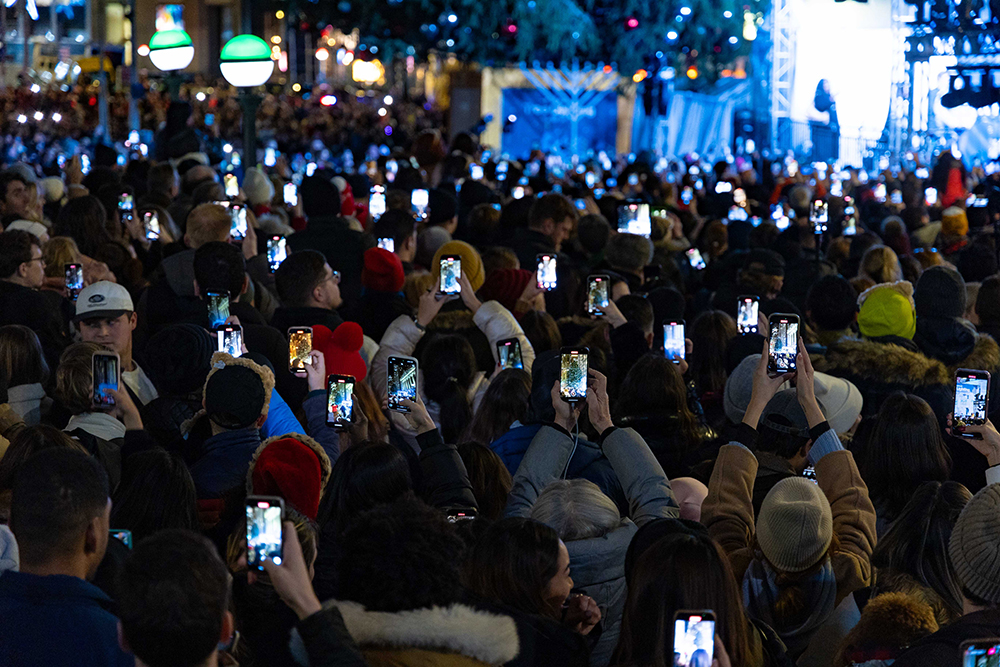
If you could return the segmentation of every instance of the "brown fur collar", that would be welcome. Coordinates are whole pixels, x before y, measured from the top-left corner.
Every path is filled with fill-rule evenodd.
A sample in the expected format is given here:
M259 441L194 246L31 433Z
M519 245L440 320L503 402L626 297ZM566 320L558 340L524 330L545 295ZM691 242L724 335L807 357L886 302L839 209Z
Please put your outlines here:
M473 312L463 309L443 312L439 312L430 323L428 327L429 330L459 330L476 328Z
M1000 366L1000 346L991 336L978 333L973 351L963 360L959 364L949 367L951 375L959 368L989 371L993 374Z
M841 654L833 664L848 664L865 661L864 654L878 648L901 649L919 639L937 631L938 626L931 608L917 597L902 593L892 592L882 594L874 598L866 605L858 623L847 635L842 644Z
M847 373L861 378L890 383L901 383L913 386L923 386L950 383L952 374L941 362L927 357L922 354L908 350L898 345L878 343L866 340L844 340L829 348L825 356L812 357L815 370L836 375Z

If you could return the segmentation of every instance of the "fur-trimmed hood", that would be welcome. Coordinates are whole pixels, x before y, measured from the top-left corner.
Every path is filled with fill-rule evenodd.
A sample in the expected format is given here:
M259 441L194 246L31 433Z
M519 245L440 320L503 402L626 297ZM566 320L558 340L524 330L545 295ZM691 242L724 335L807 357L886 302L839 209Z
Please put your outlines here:
M931 607L917 597L903 593L893 592L878 595L866 605L858 622L843 640L840 653L833 665L877 665L888 664L914 642L937 631L938 626Z
M248 466L246 484L247 493L252 495L253 491L252 477L259 457L268 445L276 441L286 439L293 439L309 447L317 456L321 465L320 500L325 495L325 491L332 472L332 464L322 445L310 436L299 433L292 432L278 436L273 436L263 441L254 453Z
M990 335L979 333L976 337L975 345L972 351L964 360L948 368L952 376L958 368L989 371L993 375L1000 367L1000 346Z
M464 605L456 604L446 608L438 607L390 613L366 611L359 603L331 600L323 606L335 606L341 613L347 630L362 649L420 649L457 654L491 665L501 665L514 659L520 650L516 626L510 617L479 611Z
M824 356L812 357L815 370L837 376L845 373L876 382L899 383L915 387L944 384L950 384L952 375L945 365L920 353L909 350L899 345L879 343L868 340L844 340L829 348Z

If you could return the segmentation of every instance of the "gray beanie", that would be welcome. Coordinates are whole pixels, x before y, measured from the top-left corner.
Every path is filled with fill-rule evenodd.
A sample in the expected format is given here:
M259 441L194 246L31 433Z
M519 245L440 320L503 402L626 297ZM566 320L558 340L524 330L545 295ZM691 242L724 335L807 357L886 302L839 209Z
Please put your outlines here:
M753 376L762 355L758 353L746 356L730 374L725 385L723 400L725 413L731 422L738 424L742 421L752 394Z
M949 547L949 555L959 581L968 592L992 604L1000 604L1000 484L993 484L981 490L973 497L962 511L952 532Z
M831 544L833 531L831 507L827 498L815 483L803 477L789 477L776 484L766 496L761 506L757 524L756 538L764 555L774 568L781 572L801 572L813 566L825 555Z

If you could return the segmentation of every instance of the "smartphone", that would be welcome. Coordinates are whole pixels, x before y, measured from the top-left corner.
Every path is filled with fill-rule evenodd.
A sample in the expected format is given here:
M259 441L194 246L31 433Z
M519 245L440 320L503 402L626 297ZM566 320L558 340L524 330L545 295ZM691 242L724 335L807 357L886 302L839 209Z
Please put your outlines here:
M685 186L682 190L681 195L681 200L682 204L686 206L690 205L693 199L694 193L693 188L689 186Z
M990 380L990 372L967 369L957 369L956 374L956 381L953 415L953 425L957 426L972 425L981 425L985 423L988 413L988 399ZM962 437L973 439L978 438L974 433L956 433Z
M375 220L382 216L386 211L386 201L384 192L376 191L370 195L369 202L369 213L372 220Z
M389 237L377 238L377 247L386 250L390 252L394 252L394 239Z
M283 185L283 199L285 204L291 207L297 206L298 202L297 185L292 182L288 182Z
M208 300L208 306L209 328L214 330L224 325L226 320L230 315L230 297L228 293L218 292L208 292L206 296Z
M853 216L849 216L843 221L842 230L842 236L853 236L857 234L856 220Z
M927 206L933 206L937 204L938 200L938 192L936 188L929 187L925 189L925 202Z
M238 180L235 174L231 173L227 173L224 177L225 193L227 197L237 197L239 194L239 187Z
M328 427L337 428L344 428L353 421L353 395L356 377L348 375L341 375L331 374L327 381L327 416L326 423Z
M609 275L593 275L588 277L587 306L587 314L594 316L601 316L604 314L602 309L607 308L610 300L610 280Z
M885 202L886 198L886 187L884 183L879 183L874 187L873 192L875 199L879 202Z
M843 188L842 181L835 180L831 183L830 190L830 194L835 197L843 197Z
M115 406L115 399L110 395L103 394L105 389L119 390L120 376L119 369L121 360L116 352L94 352L92 360L93 398L93 408L103 410Z
M738 314L737 321L738 333L742 335L747 334L758 334L759 297L751 295L738 296Z
M310 162L306 164L305 173L305 177L309 177L313 176L317 168L317 162Z
M64 265L65 281L65 285L71 300L76 301L80 291L84 288L83 266L80 264L73 263Z
M275 565L281 565L283 552L282 525L285 514L284 500L279 497L249 495L245 499L246 517L247 563L249 567L258 570L263 570L263 563L270 559Z
M890 202L895 205L900 205L903 203L902 194L901 190L893 190L890 194Z
M747 210L741 206L735 205L730 207L727 217L728 221L747 221L749 218L749 214Z
M593 172L587 171L584 176L584 180L587 188L594 188L596 181L596 176Z
M994 667L1000 663L1000 638L985 638L981 639L969 640L961 643L962 667Z
M916 178L921 179L925 179L929 178L929 171L926 167L922 167L915 170L915 174Z
M706 264L700 252L697 248L691 248L684 252L692 269L701 270L706 269Z
M685 323L682 319L677 321L665 322L663 326L664 330L664 351L665 357L674 363L679 364L685 357Z
M828 204L821 200L817 200L812 203L810 211L810 220L814 234L821 234L827 230L828 214Z
M270 147L265 149L264 158L264 165L267 167L274 167L276 163L276 152L274 148Z
M747 200L745 192L742 188L736 188L733 192L733 197L734 203L741 206L746 203Z
M425 189L416 189L412 191L411 198L411 207L414 214L418 219L422 219L426 218L426 213L429 201L429 192Z
M484 177L484 170L482 166L478 164L472 164L470 168L470 176L472 180L482 180Z
M525 195L525 190L523 186L516 186L512 191L512 199L523 199Z
M412 357L404 357L390 356L387 361L388 369L388 381L387 385L388 409L399 412L410 412L409 408L401 405L400 401L405 399L415 402L417 385L417 360Z
M457 255L445 255L440 258L439 265L440 280L439 283L439 294L446 295L459 295L461 291L461 287L459 280L461 273L461 257Z
M271 272L273 273L287 257L287 241L285 236L278 235L268 237L266 251L268 264Z
M715 613L709 609L698 611L678 611L674 616L673 649L674 660L672 664L676 667L696 667L702 665L711 665L714 658L715 628Z
M649 237L651 233L651 221L649 204L636 202L628 202L618 206L618 232L634 234Z
M586 401L589 364L589 348L583 347L579 348L565 347L561 349L561 364L560 369L561 399L571 404Z
M125 545L128 549L132 549L133 544L132 539L132 531L125 529L109 529L109 537L118 540Z
M729 193L733 191L733 187L732 184L726 181L721 181L716 184L715 189L715 193L718 194Z
M574 200L575 207L579 210L582 211L586 210L586 203L585 199L578 198Z
M796 372L797 367L798 337L799 319L797 315L776 313L769 317L769 348L768 371L773 376Z
M143 225L146 238L151 241L160 239L161 230L158 218L158 213L154 211L145 211L143 214Z
M499 363L500 367L504 369L514 368L519 369L523 369L523 362L521 354L520 341L515 338L511 338L496 342Z
M215 118L215 114L204 114L204 122L206 126L210 126L214 125Z
M86 175L91 171L91 160L89 156L85 153L80 155L81 169L81 174Z
M446 509L446 517L449 523L453 524L465 521L471 521L477 519L477 509L470 507L451 507Z
M306 377L305 364L311 364L310 355L312 351L312 327L292 327L287 330L289 342L289 371L294 374L301 377Z
M226 353L235 358L241 357L243 353L242 329L240 325L232 324L227 324L219 327L215 332L217 337L217 351Z
M118 203L119 217L123 225L130 223L133 219L134 211L134 206L133 195L130 193L120 193Z
M555 289L557 282L557 276L556 267L557 259L556 255L550 254L540 254L536 256L536 281L538 288L545 291L549 291Z
M233 241L241 241L246 237L248 229L247 216L247 210L243 205L237 204L230 205L230 212L232 220L231 225L231 231L230 235Z

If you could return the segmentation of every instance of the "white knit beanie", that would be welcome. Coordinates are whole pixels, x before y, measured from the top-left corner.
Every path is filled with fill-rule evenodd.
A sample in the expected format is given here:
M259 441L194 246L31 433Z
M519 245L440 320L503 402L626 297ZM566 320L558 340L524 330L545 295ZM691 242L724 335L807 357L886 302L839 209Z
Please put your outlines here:
M273 184L267 176L256 167L253 167L246 170L242 184L242 188L251 206L258 206L264 204L269 204L275 195L275 189Z
M779 571L792 573L804 571L816 564L828 550L832 540L832 513L829 502L817 485L804 477L790 477L781 481L772 488L763 501L758 519L756 537L763 553L772 566Z
M979 491L963 509L952 532L949 545L949 555L959 581L968 592L990 603L1000 604L1000 484L993 484Z

